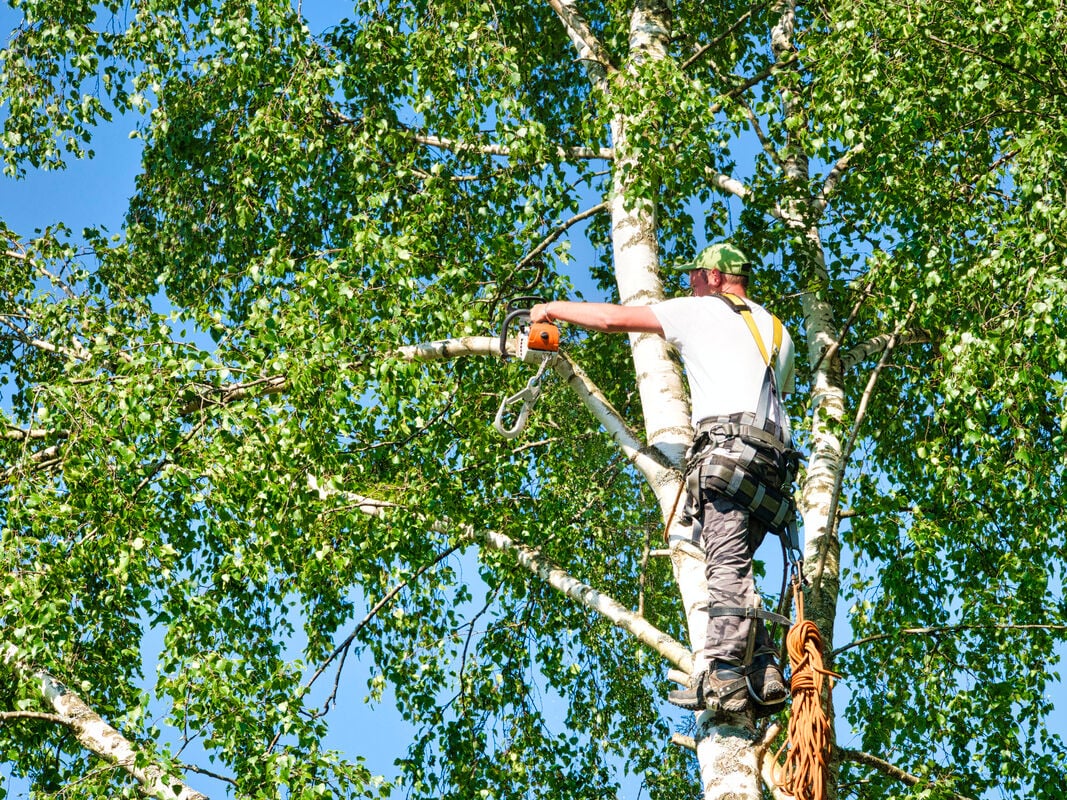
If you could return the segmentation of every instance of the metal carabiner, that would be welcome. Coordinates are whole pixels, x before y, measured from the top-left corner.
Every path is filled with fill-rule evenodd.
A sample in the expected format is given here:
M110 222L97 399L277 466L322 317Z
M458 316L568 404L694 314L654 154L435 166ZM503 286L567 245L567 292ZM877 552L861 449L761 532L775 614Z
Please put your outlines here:
M493 423L495 429L505 438L509 440L515 438L522 432L526 425L530 414L541 392L541 380L551 358L544 358L536 374L530 378L525 387L515 394L503 400L499 408ZM509 429L504 426L503 419L509 407L521 401L523 405L513 426Z

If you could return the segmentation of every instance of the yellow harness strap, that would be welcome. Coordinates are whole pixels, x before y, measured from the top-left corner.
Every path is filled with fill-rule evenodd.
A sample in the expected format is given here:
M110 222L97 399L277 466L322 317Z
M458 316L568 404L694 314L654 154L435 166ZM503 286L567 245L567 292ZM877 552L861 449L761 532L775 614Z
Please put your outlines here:
M732 305L735 311L741 314L751 332L766 365L771 366L777 359L780 351L783 335L782 323L777 316L772 315L773 327L773 349L769 356L767 350L748 306L742 298L731 293L723 293L718 295Z

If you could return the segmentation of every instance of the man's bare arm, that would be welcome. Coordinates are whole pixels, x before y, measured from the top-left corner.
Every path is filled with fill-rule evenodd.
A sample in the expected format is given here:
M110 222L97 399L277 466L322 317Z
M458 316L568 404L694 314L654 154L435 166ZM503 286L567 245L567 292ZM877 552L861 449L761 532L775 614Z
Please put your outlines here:
M649 306L624 306L613 304L564 301L552 301L548 303L534 305L530 312L531 322L547 322L562 321L593 330L604 332L643 332L663 335L663 328Z

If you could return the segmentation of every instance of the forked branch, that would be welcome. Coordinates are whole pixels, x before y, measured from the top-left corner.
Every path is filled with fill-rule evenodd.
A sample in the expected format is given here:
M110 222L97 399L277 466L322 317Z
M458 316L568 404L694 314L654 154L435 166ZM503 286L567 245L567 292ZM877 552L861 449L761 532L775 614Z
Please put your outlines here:
M479 531L470 526L460 526L460 541L478 541L484 546L513 556L518 564L539 577L553 588L633 635L678 668L688 673L692 671L692 653L688 648L609 596L584 583L550 561L535 548L519 543L502 533L489 530ZM337 494L366 514L380 517L396 505L345 491L328 488L314 477L309 477L309 486L318 491L321 497ZM434 520L426 523L431 529L441 532L455 531L456 527L447 521ZM391 593L387 597L394 597L396 593Z
M840 758L870 767L909 786L925 785L933 787L934 783L924 778L910 774L886 761L875 756L861 751L838 749L838 754ZM971 798L950 791L947 795L955 800L971 800Z

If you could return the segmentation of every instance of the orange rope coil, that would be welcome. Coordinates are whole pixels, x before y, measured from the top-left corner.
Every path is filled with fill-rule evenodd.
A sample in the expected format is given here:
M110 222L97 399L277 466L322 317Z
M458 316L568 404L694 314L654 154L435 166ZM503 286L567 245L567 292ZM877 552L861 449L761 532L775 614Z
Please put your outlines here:
M794 596L797 610L797 622L790 629L786 638L786 646L791 666L790 687L793 699L788 728L787 740L774 756L777 764L784 749L788 749L784 765L780 768L777 778L778 787L798 800L824 800L829 767L832 739L831 726L821 700L825 677L833 679L841 676L825 668L823 662L823 646L817 626L813 622L804 620L803 605L803 594L799 586L795 586Z

